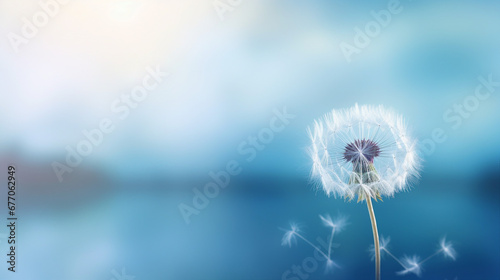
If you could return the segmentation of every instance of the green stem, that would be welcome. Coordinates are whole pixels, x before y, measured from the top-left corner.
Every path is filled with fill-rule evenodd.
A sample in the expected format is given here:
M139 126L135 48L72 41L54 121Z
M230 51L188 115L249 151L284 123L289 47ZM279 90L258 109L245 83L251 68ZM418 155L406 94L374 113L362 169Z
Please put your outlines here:
M367 205L370 216L372 228L374 240L375 250L376 273L376 280L380 280L380 249L378 232L375 215L374 212L372 203L371 198L367 193L366 196Z

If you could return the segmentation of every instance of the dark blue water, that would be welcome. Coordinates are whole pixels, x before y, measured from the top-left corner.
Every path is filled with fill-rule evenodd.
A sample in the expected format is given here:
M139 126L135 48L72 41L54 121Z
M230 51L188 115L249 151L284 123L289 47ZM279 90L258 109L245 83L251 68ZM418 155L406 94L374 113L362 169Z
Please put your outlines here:
M143 185L136 183L100 187L100 193L56 198L49 204L50 196L28 198L30 207L23 207L23 230L20 235L22 242L19 250L23 279L111 279L111 270L124 268L139 279L374 279L374 266L367 248L373 243L369 217L365 203L345 202L341 199L326 198L321 191L315 192L306 181L296 180L238 178L229 186L221 191L199 215L193 215L191 225L186 225L178 209L179 203L188 203L193 196L189 187L196 187L204 183L157 183ZM438 249L440 238L444 236L452 242L458 254L456 262L437 255L422 266L422 279L499 279L500 273L500 211L497 188L483 187L484 182L448 182L444 180L428 180L422 182L412 190L374 204L381 235L391 237L389 249L397 257L416 255L423 259L432 254ZM348 217L349 222L344 231L335 236L332 258L340 267L325 274L325 261L316 259L316 265L310 261L315 257L313 249L300 240L291 248L281 246L282 228L287 228L289 221L297 221L302 227L302 234L316 243L317 237L327 239L329 230L322 225L318 215L327 213L335 216L340 213ZM386 255L382 261L382 279L418 279L415 275L396 276L402 267ZM301 267L302 274L285 274L295 266Z

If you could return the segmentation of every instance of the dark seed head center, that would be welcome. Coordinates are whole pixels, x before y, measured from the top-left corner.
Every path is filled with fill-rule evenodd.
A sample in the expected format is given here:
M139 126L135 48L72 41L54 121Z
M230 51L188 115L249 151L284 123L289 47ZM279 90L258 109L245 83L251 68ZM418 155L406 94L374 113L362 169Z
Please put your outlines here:
M343 156L346 161L354 163L367 162L373 163L374 158L380 155L380 149L377 143L371 140L365 139L360 140L356 140L353 142L348 144L345 149Z

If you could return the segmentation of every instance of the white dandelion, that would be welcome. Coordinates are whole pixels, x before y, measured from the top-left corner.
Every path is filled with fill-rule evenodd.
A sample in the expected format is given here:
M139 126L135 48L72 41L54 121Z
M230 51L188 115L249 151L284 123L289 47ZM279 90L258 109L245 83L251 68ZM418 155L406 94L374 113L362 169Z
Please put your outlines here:
M308 130L312 144L309 151L313 164L311 175L328 195L351 200L357 196L358 202L366 200L372 224L376 257L376 280L380 279L380 253L377 227L371 199L379 200L384 196L392 197L396 192L407 190L414 179L418 178L419 164L420 160L416 151L416 142L410 136L406 125L402 117L380 106L356 106L345 110L334 110L321 119L315 121L313 128Z

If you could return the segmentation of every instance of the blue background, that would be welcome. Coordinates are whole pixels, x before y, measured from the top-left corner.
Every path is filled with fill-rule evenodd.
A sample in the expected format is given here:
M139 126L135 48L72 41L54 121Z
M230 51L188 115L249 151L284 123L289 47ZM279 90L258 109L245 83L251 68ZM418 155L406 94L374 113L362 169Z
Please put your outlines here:
M480 76L500 82L500 3L496 1L401 1L402 12L392 16L390 23L348 62L339 48L341 42L353 43L356 27L363 29L373 18L370 12L386 9L389 1L244 1L220 19L211 1L75 1L67 5L16 54L5 35L22 30L22 17L30 17L39 9L37 1L0 1L0 54L0 182L7 182L6 167L13 163L18 169L18 272L14 275L6 270L6 226L0 227L0 275L2 279L114 279L113 270L142 279L282 279L283 273L313 254L313 250L300 240L291 248L281 246L281 239L291 220L302 225L302 234L312 240L329 234L317 215L325 214L349 216L349 225L334 238L333 260L341 267L325 274L323 262L307 279L374 279L374 265L367 250L373 241L366 205L327 197L309 182L310 161L305 150L309 144L306 128L328 111L360 104L381 104L403 114L419 142L430 139L437 128L445 132L445 140L426 153L422 145L423 168L420 181L409 191L374 205L381 235L391 236L390 251L398 257L416 254L423 259L437 251L442 236L453 242L458 255L456 262L437 255L423 265L422 279L500 279L500 129L500 86L458 123L447 121L442 115L473 95ZM60 183L51 165L55 160L64 164L67 145L74 146L85 138L80 131L95 128L106 117L113 119L116 129ZM178 208L181 203L192 205L194 187L200 189L212 180L208 173L222 171L231 160L239 162L242 171L187 225ZM111 102L137 85L147 73L146 68L158 66L171 74L123 122L109 110ZM240 144L269 126L275 110L285 108L296 117L251 160L237 150ZM384 256L382 263L382 279L417 279L415 275L397 276L396 272L402 270L394 260ZM7 217L6 190L2 188L0 206L2 221Z

